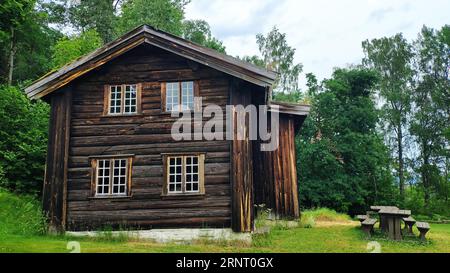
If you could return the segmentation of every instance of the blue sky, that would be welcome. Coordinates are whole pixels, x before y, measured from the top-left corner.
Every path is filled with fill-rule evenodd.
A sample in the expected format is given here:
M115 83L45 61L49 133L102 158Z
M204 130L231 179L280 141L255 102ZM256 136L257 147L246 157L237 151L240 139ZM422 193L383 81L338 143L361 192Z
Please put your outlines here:
M223 41L229 54L235 56L251 55L258 54L255 36L259 33L267 33L275 24L282 32L287 33L288 43L296 49L296 62L301 62L304 66L304 72L312 72L322 79L330 76L334 67L340 67L355 63L359 63L363 55L361 45L362 40L393 35L401 31L407 39L414 39L424 24L438 29L445 24L450 24L450 0L335 0L234 0L193 0L186 8L186 19L204 19L210 24L214 36ZM302 75L301 86L305 83Z

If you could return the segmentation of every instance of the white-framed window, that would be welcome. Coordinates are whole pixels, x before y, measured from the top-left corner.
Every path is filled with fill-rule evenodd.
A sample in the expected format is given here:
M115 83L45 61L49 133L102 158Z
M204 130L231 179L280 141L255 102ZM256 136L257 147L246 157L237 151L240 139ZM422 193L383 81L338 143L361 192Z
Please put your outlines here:
M102 158L92 159L92 165L94 169L94 195L99 197L112 196L127 196L129 192L130 183L131 175L130 171L131 169L131 157L122 157L120 158Z
M111 115L116 115L137 114L139 110L140 85L136 84L124 84L120 85L111 85L107 86L107 98L108 96L107 105L107 109L106 114Z
M169 112L176 111L185 111L194 109L194 99L195 95L194 82L192 81L186 81L182 82L169 82L165 83L165 111Z
M110 86L109 111L110 114L119 114L121 113L122 99L122 86L118 85L113 85L115 86Z
M192 81L188 81L190 82L182 82L181 84L182 88L181 91L182 89L181 95L182 93L182 109L180 109L184 111L186 110L190 110L194 109L194 85Z
M166 195L189 194L204 194L204 154L189 154L187 155L166 155L165 158L166 177L165 192Z
M183 170L182 172L183 164L183 157L169 157L168 164L169 169L168 174L168 192L171 193L181 193L183 192L182 187L182 180Z
M124 113L128 114L137 113L137 86L135 85L125 85L125 97L124 104L125 106Z
M167 83L166 86L166 111L170 112L176 110L178 110L179 100L179 83Z
M185 191L188 192L199 192L199 182L200 184L199 175L199 156L188 156L186 157L185 158Z

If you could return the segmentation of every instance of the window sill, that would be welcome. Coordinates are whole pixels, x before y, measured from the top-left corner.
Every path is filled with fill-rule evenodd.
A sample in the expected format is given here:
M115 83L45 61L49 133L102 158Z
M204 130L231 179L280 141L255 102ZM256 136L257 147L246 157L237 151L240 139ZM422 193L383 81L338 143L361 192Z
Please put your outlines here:
M119 118L136 117L140 117L145 115L142 113L136 113L134 114L105 114L100 117L105 118Z
M164 200L182 200L199 199L203 199L206 197L204 193L198 193L186 194L180 193L182 194L162 194L161 197Z
M92 196L87 199L94 200L127 200L132 198L132 196L130 195L118 195L116 196L110 195L106 196Z

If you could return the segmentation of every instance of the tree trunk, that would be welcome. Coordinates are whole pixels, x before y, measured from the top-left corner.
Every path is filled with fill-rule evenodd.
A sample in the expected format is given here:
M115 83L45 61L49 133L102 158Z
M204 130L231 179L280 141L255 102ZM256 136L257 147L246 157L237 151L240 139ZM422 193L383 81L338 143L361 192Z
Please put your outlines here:
M15 31L13 26L12 25L10 29L11 33L11 36L9 52L8 71L8 85L11 85L12 83L13 78L14 62L15 55L16 51L15 36Z
M430 181L429 160L429 154L427 144L424 140L422 143L423 147L423 164L421 169L423 186L424 186L424 199L425 207L427 208L429 207L430 193L429 189L430 187Z
M403 202L404 199L404 189L405 185L404 178L404 169L403 148L403 135L401 122L398 126L397 135L398 155L398 169L399 183L400 197Z

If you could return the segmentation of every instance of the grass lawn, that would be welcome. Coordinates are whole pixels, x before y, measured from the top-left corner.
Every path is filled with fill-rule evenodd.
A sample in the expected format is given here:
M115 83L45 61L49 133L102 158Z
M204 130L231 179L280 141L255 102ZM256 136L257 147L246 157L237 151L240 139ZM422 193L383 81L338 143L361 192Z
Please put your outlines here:
M326 253L337 252L368 252L367 247L368 242L375 241L380 243L382 252L441 252L450 253L450 224L432 224L428 235L429 241L421 242L414 238L409 238L400 242L390 241L377 234L370 240L366 239L360 229L354 225L328 224L321 226L320 220L315 228L298 228L288 229L276 228L271 231L270 235L263 238L255 238L252 246L247 246L242 243L234 242L223 243L199 242L188 244L160 244L147 241L128 240L126 239L120 240L96 238L72 238L60 236L28 236L8 235L0 237L0 252L71 252L66 248L68 241L75 240L80 241L81 252L188 252L293 252L297 253L312 252Z
M116 253L121 252L170 252L292 252L296 253L315 252L320 253L343 252L369 252L366 247L370 241L377 241L381 246L381 252L439 252L450 253L450 224L431 224L431 230L427 235L428 241L422 242L415 237L408 237L400 242L390 241L380 234L376 234L370 240L366 239L359 227L359 222L351 220L349 216L327 209L320 209L303 212L300 227L288 228L278 225L272 226L270 233L254 235L252 245L241 242L223 242L199 241L188 244L160 244L149 241L139 240L126 236L112 237L106 232L102 236L94 238L78 238L63 236L39 235L45 232L45 221L38 201L30 197L19 196L0 190L0 253L68 253L67 243L71 241L78 241L82 252ZM256 223L258 228L272 223L265 221L265 217L259 217Z

